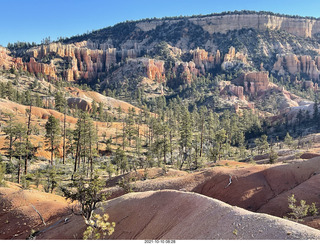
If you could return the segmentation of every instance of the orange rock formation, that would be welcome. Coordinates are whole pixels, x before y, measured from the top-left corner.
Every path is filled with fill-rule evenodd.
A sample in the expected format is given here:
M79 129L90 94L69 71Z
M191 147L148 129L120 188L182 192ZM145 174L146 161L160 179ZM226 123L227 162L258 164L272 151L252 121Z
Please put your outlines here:
M287 70L289 74L293 75L297 75L299 73L304 73L308 75L313 81L319 81L320 79L320 56L316 56L314 60L313 60L311 56L307 55L297 56L294 54L290 54L284 56L278 55L277 60L273 67L273 71L277 72L278 74L283 75L287 72L284 72Z

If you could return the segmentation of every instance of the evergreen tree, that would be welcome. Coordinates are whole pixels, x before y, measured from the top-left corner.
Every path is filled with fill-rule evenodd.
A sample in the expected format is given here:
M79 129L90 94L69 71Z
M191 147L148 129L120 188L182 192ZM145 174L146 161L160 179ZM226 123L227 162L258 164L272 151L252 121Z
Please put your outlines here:
M126 155L124 151L119 147L116 151L115 154L114 159L113 157L112 163L117 166L117 173L120 169L122 172L122 174L128 171L128 160Z
M302 120L303 122L304 117L303 113L301 109L300 108L296 116L298 123L299 128L301 125Z
M46 141L49 147L49 149L48 149L51 153L51 159L50 161L51 165L53 164L54 152L58 147L60 142L60 129L59 120L54 117L55 116L50 115L50 116L47 121L45 125L46 132L46 136L45 134Z
M190 154L190 152L192 144L192 122L190 114L187 108L185 107L184 106L182 113L180 125L180 138L179 142L182 156L182 161L180 166L180 170L181 170L187 158Z
M93 111L91 113L93 118L96 118L98 109L97 104L95 101L94 99L91 105L92 109L91 111Z
M319 101L315 100L313 108L313 121L315 125L316 123L318 130L320 127L320 116L318 106L318 102Z
M59 91L57 92L56 92L54 96L55 100L55 109L60 112L64 111L65 108L67 104L67 101L64 94L62 93L64 92Z
M258 151L260 154L269 149L269 144L267 140L268 137L266 135L262 135L261 138L257 138L255 141L255 143L258 149Z
M292 147L293 143L293 139L290 135L288 131L284 139L284 144L286 144L290 149Z

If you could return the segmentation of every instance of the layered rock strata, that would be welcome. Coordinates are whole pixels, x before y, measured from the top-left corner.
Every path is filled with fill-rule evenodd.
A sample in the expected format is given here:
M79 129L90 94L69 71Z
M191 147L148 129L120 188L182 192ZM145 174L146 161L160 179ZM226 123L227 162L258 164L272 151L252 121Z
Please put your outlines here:
M308 75L311 80L315 81L319 81L320 79L320 56L316 56L313 60L311 56L307 55L300 55L291 54L287 55L279 55L277 56L277 60L273 67L273 72L275 72L279 74L280 75L285 75L287 71L290 75L296 75L299 73L303 73Z

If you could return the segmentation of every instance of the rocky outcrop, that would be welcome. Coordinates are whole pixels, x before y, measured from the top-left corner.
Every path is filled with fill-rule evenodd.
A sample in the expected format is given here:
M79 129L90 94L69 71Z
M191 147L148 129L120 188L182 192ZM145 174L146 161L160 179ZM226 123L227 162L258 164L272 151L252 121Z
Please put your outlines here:
M241 100L244 100L243 87L241 86L236 86L232 84L229 86L228 87L229 91L233 93L235 95Z
M177 62L176 61L175 66L173 69L173 73L177 74L176 75L176 77L178 77L185 82L190 84L192 82L193 78L193 76L197 76L201 73L200 72L196 67L196 65L194 62L190 61L188 62Z
M318 89L318 85L317 83L313 83L313 82L309 80L307 81L303 81L302 83L302 87L307 90L312 90L317 91Z
M208 54L208 52L203 49L196 48L198 49L191 51L191 52L193 56L193 62L195 63L196 67L200 70L202 74L206 74L206 70L211 69L215 67L215 58L212 54ZM219 56L219 57L216 59L220 61L220 51L219 53L215 54Z
M258 95L263 92L264 92L269 89L270 85L269 78L269 73L266 71L262 71L260 72L255 72L245 73L241 75L236 79L232 81L233 84L244 87L244 92L248 94L254 95Z
M11 67L12 63L12 57L11 57L8 55L9 51L5 48L0 46L0 68L7 69L9 69Z
M262 91L262 92L267 90L269 86L269 79L268 72L264 72L258 72L246 73L243 78L244 88L245 92L246 92L253 95L258 93Z
M38 74L40 73L45 75L50 79L57 79L56 70L56 69L52 62L48 65L49 64L40 63L36 62L34 58L30 58L30 60L27 64L26 62L26 67L27 71L34 74Z
M21 58L15 58L10 56L10 51L7 49L1 46L0 47L0 69L9 69L12 67L17 68L21 68L25 70L25 68Z
M237 86L233 84L229 84L231 85L226 85L223 89L221 92L220 90L220 94L224 94L233 95L237 97L241 100L245 100L243 93L243 87L241 86Z
M280 75L285 75L287 71L289 75L296 75L299 73L303 73L308 75L311 80L315 81L319 81L320 79L320 56L316 56L314 60L313 60L311 56L307 55L300 55L291 54L287 55L278 55L277 60L274 65L273 68L273 72L275 72L279 74Z
M81 109L81 110L90 112L92 108L91 104L92 103L87 100L82 98L79 98L71 97L67 99L67 103L70 108L75 109Z
M165 80L165 74L164 61L160 60L148 59L146 58L142 60L144 65L146 68L146 73L148 78L155 81L162 82Z
M224 94L225 95L233 95L237 97L241 100L245 100L244 93L243 93L244 91L243 86L238 86L230 83L230 81L223 81L219 83L219 85L220 95Z
M230 46L229 51L224 57L223 64L222 62L221 67L224 71L225 70L231 69L239 65L248 65L247 59L247 55L246 55L241 52L236 52L234 47Z
M123 49L118 51L116 48L112 48L110 44L106 43L100 43L100 44L89 41L85 41L77 43L71 44L52 43L48 45L43 45L31 49L26 52L32 59L41 61L49 55L55 57L64 59L68 64L69 68L64 71L61 75L67 81L73 81L81 78L89 80L96 78L100 73L108 71L111 66L117 62L117 55L122 60L129 58L137 58L140 53L140 49Z

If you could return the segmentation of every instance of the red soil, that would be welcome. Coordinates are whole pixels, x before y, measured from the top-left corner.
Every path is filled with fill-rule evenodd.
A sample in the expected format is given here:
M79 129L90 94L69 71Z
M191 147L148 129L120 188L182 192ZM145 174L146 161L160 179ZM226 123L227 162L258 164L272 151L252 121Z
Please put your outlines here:
M45 226L36 210L40 213L46 225L49 225L58 220L58 219L71 213L71 209L69 203L62 197L55 195L34 190L23 190L13 184L9 183L10 188L6 187L0 187L0 203L1 207L0 212L0 239L26 239L31 233L31 229L36 230Z

